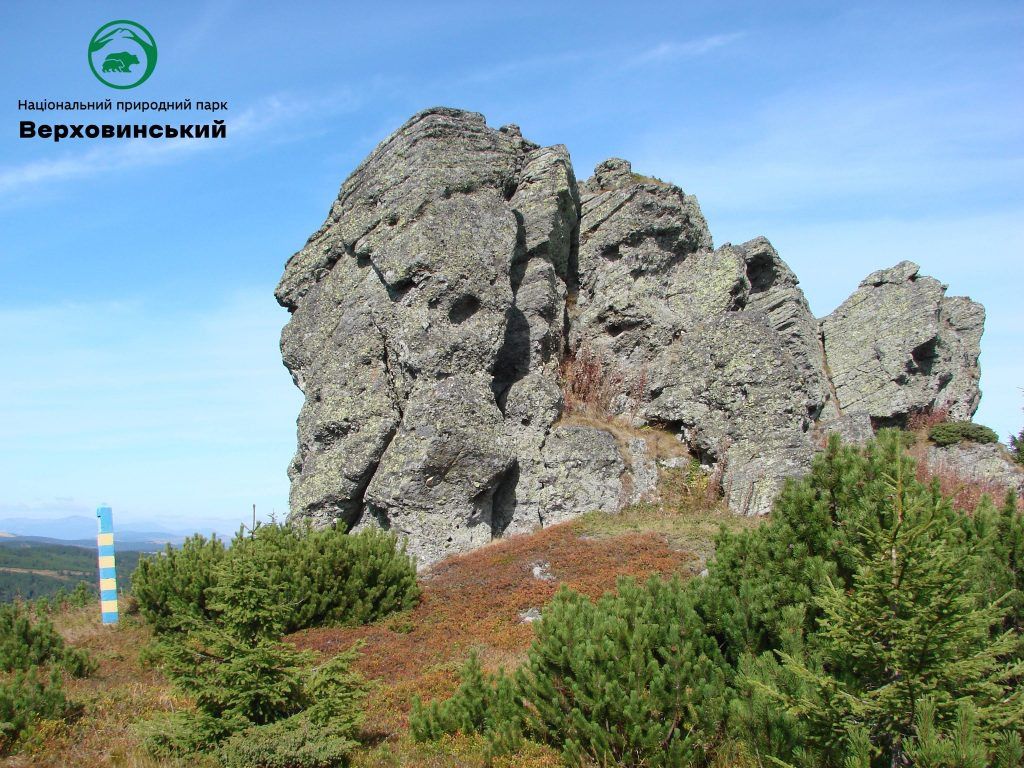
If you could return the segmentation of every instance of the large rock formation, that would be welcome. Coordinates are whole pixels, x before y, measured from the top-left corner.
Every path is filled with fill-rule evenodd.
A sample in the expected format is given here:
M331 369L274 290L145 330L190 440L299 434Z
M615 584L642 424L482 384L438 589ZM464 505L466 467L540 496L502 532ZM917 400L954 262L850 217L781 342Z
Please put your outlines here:
M438 108L417 114L378 147L345 181L325 223L289 261L275 295L293 314L282 336L283 359L306 398L298 420L298 449L291 467L291 517L319 524L376 525L399 531L422 563L594 509L614 510L651 492L656 471L642 439L623 434L623 424L661 426L704 464L719 464L730 505L740 514L764 514L783 479L807 470L818 428L843 432L897 422L917 410L946 407L955 418L970 417L979 402L977 361L984 310L968 299L946 297L944 287L907 262L870 276L847 302L821 323L813 317L795 277L766 239L715 248L696 199L672 185L633 174L628 162L614 158L599 165L591 179L578 186L565 146L540 147L524 139L516 126L490 129L480 114ZM604 417L618 416L616 428L598 418L565 419L561 372L565 360L581 356L597 361L611 392Z

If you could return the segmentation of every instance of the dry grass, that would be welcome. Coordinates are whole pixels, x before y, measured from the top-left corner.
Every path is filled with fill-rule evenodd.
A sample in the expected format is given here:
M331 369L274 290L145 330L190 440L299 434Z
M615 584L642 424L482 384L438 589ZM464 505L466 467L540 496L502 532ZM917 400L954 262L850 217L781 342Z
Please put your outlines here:
M692 552L697 558L688 565L695 573L701 570L713 553L715 537L723 527L733 530L757 527L767 518L741 516L730 513L724 500L714 494L715 476L709 476L694 467L675 469L662 469L658 501L636 504L615 515L600 513L585 514L572 524L585 535L597 537L612 536L641 532L656 533L664 537L669 546Z
M488 763L486 739L478 735L446 736L434 743L419 743L406 736L399 739L382 743L370 749L359 752L352 761L352 768L406 768L411 765L420 768L559 768L563 764L557 752L539 745L528 743L519 751L514 754L496 757Z
M647 397L648 375L646 368L641 367L629 372L611 358L607 352L594 350L584 345L563 361L560 370L563 391L564 413L568 415L580 415L606 420L623 404L632 418Z
M670 183L656 177L635 173L631 173L631 177L634 182L640 184L649 184L667 187L672 186Z
M599 418L579 413L562 416L554 426L584 426L609 432L615 439L619 453L624 465L629 472L633 471L633 455L629 444L639 438L646 443L646 456L659 465L659 489L652 496L660 499L661 483L666 471L660 466L663 461L672 460L689 465L692 460L686 446L671 433L654 426L634 426L625 416L611 417L607 416ZM631 474L624 474L623 495L620 501L620 506L627 504L632 494ZM709 486L705 495L708 502L713 503L720 494L720 486ZM718 493L715 492L714 487L718 487Z

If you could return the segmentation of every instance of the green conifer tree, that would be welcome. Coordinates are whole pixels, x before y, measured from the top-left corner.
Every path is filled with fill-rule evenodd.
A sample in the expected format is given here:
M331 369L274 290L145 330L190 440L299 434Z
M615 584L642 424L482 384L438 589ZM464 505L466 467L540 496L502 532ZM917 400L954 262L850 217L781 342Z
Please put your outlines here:
M729 700L728 671L715 641L707 635L687 590L677 578L667 582L653 577L644 586L623 578L616 593L605 594L597 603L563 588L546 610L526 664L518 672L519 694L525 702L525 729L531 736L563 749L564 756L571 765L671 766L707 764L720 740Z
M1016 435L1011 435L1009 438L1009 444L1011 453L1015 461L1020 464L1024 464L1024 428Z
M1006 610L1000 603L977 604L971 579L976 551L963 545L961 531L938 498L910 480L908 465L896 456L887 479L889 514L861 516L849 549L853 575L849 586L830 580L814 602L822 614L810 659L780 652L786 671L802 680L798 690L778 691L780 698L805 727L805 743L825 765L842 765L857 728L867 728L875 754L872 765L906 765L908 748L923 701L928 700L938 723L951 722L963 700L969 700L990 733L1018 726L1024 719L1024 692L1013 689L1012 682L1022 671L1021 663L1007 661L1015 646L1013 632L992 633L1002 621Z

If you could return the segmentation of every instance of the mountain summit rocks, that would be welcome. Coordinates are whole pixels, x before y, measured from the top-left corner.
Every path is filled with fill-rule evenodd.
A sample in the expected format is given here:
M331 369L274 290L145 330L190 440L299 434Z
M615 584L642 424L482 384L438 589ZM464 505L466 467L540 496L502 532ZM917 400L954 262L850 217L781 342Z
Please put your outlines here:
M847 301L821 322L813 317L795 276L765 238L715 248L696 199L673 185L635 174L626 160L608 159L578 185L566 147L534 145L513 125L491 129L481 114L437 107L417 114L381 143L346 180L324 224L288 262L275 296L292 314L281 338L283 360L306 399L298 419L298 450L289 468L291 518L319 525L378 526L399 532L423 565L512 533L527 531L594 509L615 510L655 491L657 469L642 439L647 424L677 436L680 451L719 468L730 507L739 514L765 514L784 479L805 472L820 434L831 431L863 438L873 427L901 423L914 411L941 407L957 418L970 418L978 404L978 355L985 310L967 298L945 296L946 287L909 262L870 275ZM633 427L631 436L610 421L566 418L562 381L565 362L581 355L598 362L611 391L607 411Z

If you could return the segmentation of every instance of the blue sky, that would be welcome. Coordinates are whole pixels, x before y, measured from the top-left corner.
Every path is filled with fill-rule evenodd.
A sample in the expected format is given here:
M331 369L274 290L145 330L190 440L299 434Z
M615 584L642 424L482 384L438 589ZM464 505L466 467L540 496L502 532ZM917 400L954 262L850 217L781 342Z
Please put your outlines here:
M421 108L441 104L482 111L494 127L513 121L535 142L567 144L581 179L606 156L628 157L637 171L669 180L698 196L718 245L766 235L798 274L816 315L828 314L871 271L906 259L987 306L981 409L976 418L1005 436L1023 425L1024 233L1024 7L1019 3L571 3L272 3L236 1L189 3L3 3L0 22L8 30L0 89L0 360L0 517L87 514L101 501L112 503L118 520L229 528L251 512L287 511L286 465L294 448L294 423L301 401L279 359L276 338L288 315L271 296L285 261L321 223L345 176L384 136ZM117 18L135 19L151 30L160 48L153 77L127 96L146 100L229 100L227 141L44 142L18 139L18 100L121 98L94 78L86 63L86 44L98 26ZM171 120L210 119L195 113L171 115ZM48 114L53 121L81 121L81 116Z

